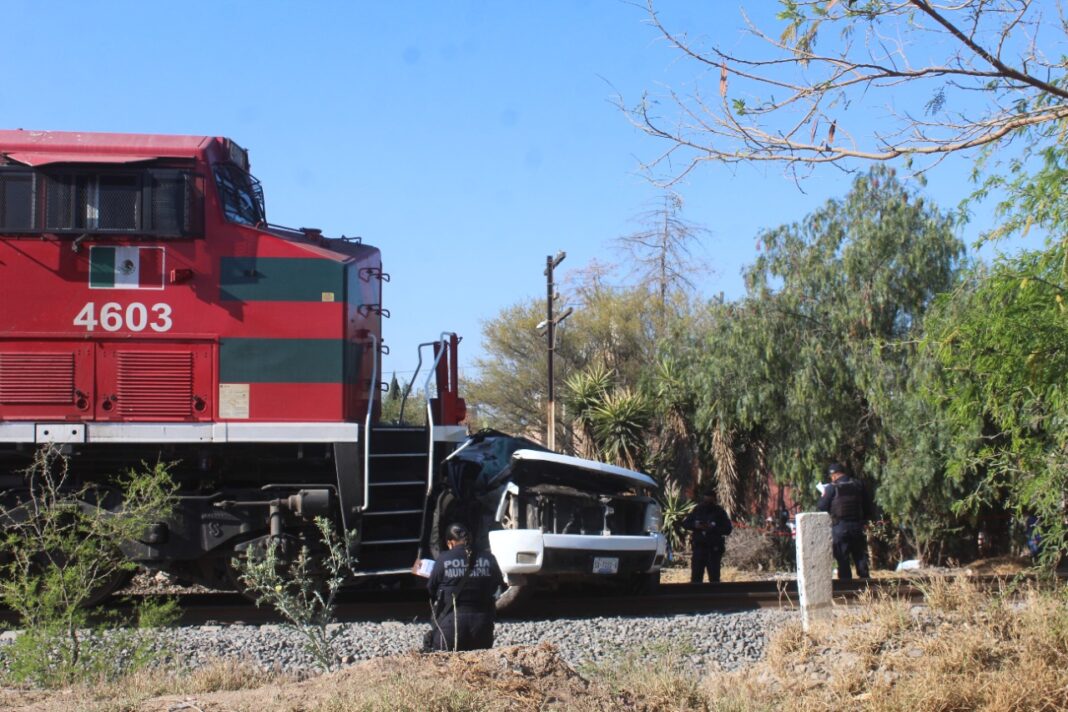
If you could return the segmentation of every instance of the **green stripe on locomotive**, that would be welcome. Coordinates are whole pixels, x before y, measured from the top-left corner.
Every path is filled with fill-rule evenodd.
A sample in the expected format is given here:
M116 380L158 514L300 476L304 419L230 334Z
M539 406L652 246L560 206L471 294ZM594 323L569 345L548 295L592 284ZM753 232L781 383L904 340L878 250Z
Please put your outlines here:
M220 340L219 353L220 383L345 383L344 359L347 353L351 354L351 350L343 339L279 339L257 338L224 338Z
M221 257L220 262L220 301L265 301L322 302L324 293L331 293L335 299L340 300L344 289L345 264L325 259L307 258L253 257Z

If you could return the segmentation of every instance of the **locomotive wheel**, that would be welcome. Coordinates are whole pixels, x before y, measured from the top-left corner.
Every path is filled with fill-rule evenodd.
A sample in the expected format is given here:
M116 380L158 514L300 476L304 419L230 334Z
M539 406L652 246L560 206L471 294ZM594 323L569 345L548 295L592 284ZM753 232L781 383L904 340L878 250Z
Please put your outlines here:
M235 562L244 560L250 549L261 548L266 545L266 540L270 537L266 535L234 546L224 558L226 576L233 590L250 601L258 604L262 595L250 589L242 579L242 573ZM290 578L292 559L286 555L287 551L295 554L303 543L292 537L284 535L282 539L282 549L278 564L277 573L279 585L297 587L299 582ZM313 565L307 572L307 583L325 598L328 590L326 572L319 570ZM316 555L322 553L312 550L313 562Z
M132 579L134 575L134 569L119 569L112 574L108 579L102 582L95 588L91 591L86 600L82 605L88 608L96 605L100 603L117 591L125 587Z
M94 556L105 570L100 579L87 593L80 605L85 608L93 607L105 600L113 593L126 586L134 576L134 567L125 564L125 556L116 544L110 542ZM28 502L32 499L28 491L19 490L6 493L0 510L8 523L18 523L26 521ZM51 566L63 568L70 562L69 555L57 550L37 551L28 562L31 575L43 573ZM78 505L84 508L99 507L109 509L108 504L114 504L115 493L108 491L95 492L98 499L94 502L79 501ZM11 563L3 560L0 564Z

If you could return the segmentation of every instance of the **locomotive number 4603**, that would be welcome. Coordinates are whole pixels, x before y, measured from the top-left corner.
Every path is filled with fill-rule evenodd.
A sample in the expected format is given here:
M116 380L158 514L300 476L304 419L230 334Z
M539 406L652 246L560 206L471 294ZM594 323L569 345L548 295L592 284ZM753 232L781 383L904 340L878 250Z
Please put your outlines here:
M87 302L72 321L73 325L84 327L86 331L93 331L98 324L104 331L113 332L125 329L135 332L140 332L148 328L156 332L165 332L170 330L173 326L171 305L164 303L157 303L150 306L137 302L131 303L124 308L121 304L114 302L105 303L98 310L95 302Z

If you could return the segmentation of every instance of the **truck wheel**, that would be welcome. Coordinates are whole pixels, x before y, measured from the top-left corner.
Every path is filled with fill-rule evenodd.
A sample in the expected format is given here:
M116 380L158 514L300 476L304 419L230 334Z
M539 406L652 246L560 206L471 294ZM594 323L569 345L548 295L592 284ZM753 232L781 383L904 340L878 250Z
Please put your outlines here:
M497 613L505 615L518 612L522 607L530 598L532 588L529 584L508 586L506 583L497 596L495 605Z

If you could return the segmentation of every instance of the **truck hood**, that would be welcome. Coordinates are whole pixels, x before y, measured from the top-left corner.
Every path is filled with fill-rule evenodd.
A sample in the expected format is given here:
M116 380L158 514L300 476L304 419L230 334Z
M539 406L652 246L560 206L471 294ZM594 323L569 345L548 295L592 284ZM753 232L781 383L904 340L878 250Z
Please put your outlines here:
M490 430L475 434L449 458L449 486L456 494L480 496L498 489L510 481L520 486L547 484L568 486L576 489L607 494L635 490L655 490L658 484L648 475L613 465L552 452L529 440Z
M580 489L595 489L599 491L620 491L628 489L655 489L658 483L646 474L605 463L539 450L520 449L513 453L508 471L512 481L519 485L550 484L568 485Z

